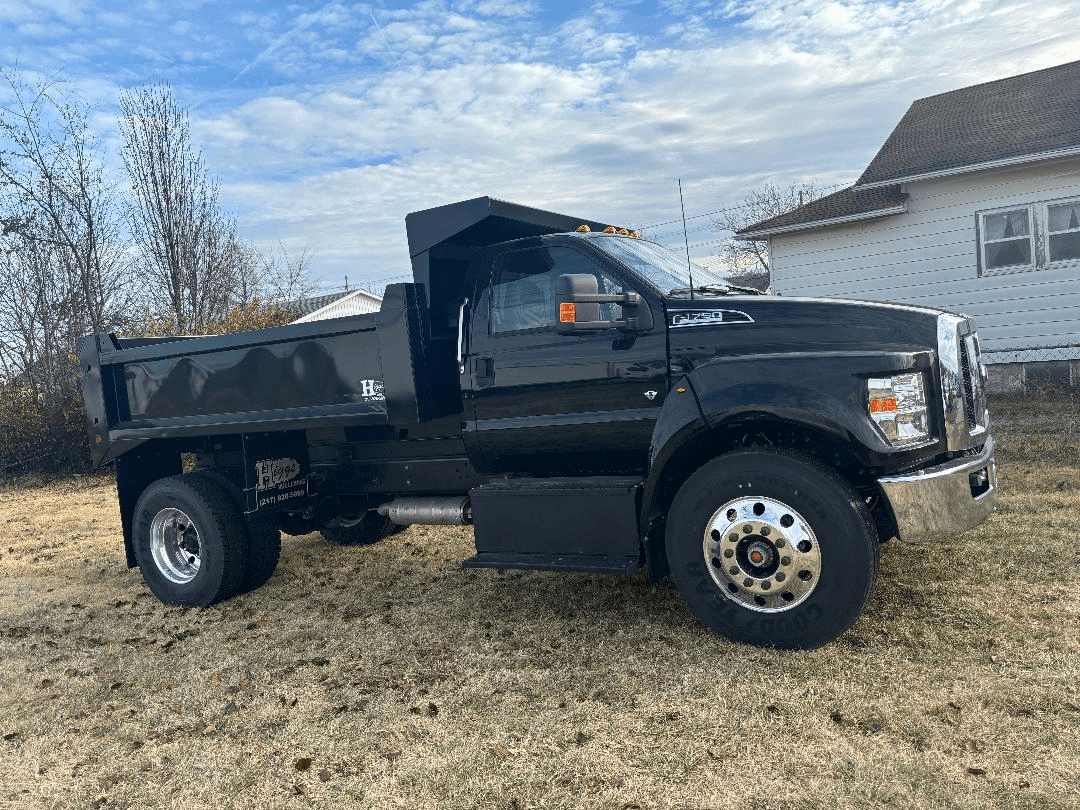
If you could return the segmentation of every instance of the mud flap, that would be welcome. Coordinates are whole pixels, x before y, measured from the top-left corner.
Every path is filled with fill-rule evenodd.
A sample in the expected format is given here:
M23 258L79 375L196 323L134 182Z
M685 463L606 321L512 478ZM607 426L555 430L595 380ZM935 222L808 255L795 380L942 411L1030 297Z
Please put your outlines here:
M245 434L243 438L245 512L249 514L300 510L309 505L313 494L310 490L310 467L306 435L305 431L288 431L290 432Z

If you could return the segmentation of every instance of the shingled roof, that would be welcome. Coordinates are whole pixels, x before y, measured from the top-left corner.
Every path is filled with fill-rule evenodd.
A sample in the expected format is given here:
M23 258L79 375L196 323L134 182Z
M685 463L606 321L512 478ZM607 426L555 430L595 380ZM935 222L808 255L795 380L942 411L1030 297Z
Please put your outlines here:
M914 102L855 185L865 187L904 182L1060 156L1080 154L1080 61L927 97Z
M775 234L904 212L901 183L1064 156L1080 155L1080 61L915 100L855 185L784 214L736 231L738 238L759 239Z
M736 231L736 235L742 238L759 239L779 233L796 230L801 230L827 224L837 224L905 212L907 194L901 192L899 184L864 191L849 187L812 201L794 210Z

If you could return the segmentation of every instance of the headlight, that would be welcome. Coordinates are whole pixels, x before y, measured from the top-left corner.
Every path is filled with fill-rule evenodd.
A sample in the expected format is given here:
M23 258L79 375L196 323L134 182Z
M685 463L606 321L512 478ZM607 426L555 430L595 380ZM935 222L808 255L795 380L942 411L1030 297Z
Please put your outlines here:
M928 412L923 375L919 373L906 373L889 377L869 379L867 399L869 414L881 432L892 446L907 446L923 443L929 440Z

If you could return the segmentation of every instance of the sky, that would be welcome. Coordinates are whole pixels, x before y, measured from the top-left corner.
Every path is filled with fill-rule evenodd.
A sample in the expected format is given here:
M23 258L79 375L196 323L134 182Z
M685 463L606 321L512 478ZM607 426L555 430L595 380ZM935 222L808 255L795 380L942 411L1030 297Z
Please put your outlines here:
M861 173L910 104L920 97L1080 59L1080 26L1075 25L1075 1L979 0L672 2L537 3L526 0L433 0L399 3L218 1L0 0L0 65L28 76L69 82L94 106L93 127L116 149L117 94L123 89L165 81L190 115L191 133L241 234L262 249L314 253L311 268L322 288L405 280L410 270L404 223L406 213L484 195L595 220L642 228L653 238L682 247L679 180L685 201L691 254L706 259L722 238L707 214L739 204L747 192L769 181L785 184L810 179L825 188L850 184Z

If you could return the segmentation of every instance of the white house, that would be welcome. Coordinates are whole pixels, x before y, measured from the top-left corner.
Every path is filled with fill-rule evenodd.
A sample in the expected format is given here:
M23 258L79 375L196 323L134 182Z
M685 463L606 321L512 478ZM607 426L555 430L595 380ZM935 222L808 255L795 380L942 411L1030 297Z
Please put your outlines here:
M783 295L830 296L923 304L963 312L976 318L985 360L992 365L992 381L1000 390L1049 381L1080 386L1080 61L916 100L855 185L739 231L737 238L768 241L773 289Z
M306 299L295 304L302 315L292 323L300 323L376 312L381 308L382 297L365 290L355 290L350 292L337 293Z

